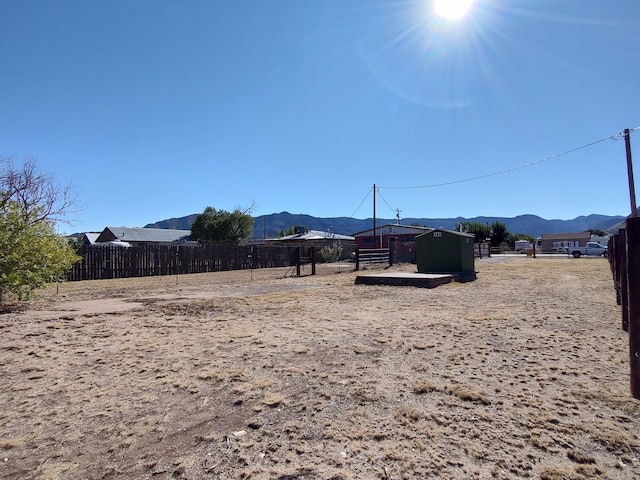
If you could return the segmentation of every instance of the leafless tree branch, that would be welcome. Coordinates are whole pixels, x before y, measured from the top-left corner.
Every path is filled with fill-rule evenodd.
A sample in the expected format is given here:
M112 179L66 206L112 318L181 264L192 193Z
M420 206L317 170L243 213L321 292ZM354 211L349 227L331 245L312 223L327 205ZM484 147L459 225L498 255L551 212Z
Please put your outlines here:
M58 186L51 175L39 172L36 163L33 159L26 160L21 167L15 167L11 158L0 158L0 212L5 213L10 206L17 209L27 223L31 224L43 221L66 222L66 217L77 204L77 198L70 185L64 186Z

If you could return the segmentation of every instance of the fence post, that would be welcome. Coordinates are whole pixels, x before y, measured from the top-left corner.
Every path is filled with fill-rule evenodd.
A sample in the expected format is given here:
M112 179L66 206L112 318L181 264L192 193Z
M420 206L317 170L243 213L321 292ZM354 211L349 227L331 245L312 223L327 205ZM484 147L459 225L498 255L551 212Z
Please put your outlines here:
M359 247L356 247L355 250L355 270L358 271L359 269L360 250Z
M296 263L296 273L299 278L301 274L301 247L296 247L297 260Z
M312 275L316 275L316 251L315 246L311 246L310 249L310 259L312 267Z
M612 248L609 254L609 260L611 263L612 272L614 277L614 281L616 293L616 300L618 305L621 305L621 282L620 275L622 252L624 246L624 242L621 242L620 230L618 233L613 235L610 241ZM613 252L613 255L610 253Z
M608 260L614 283L617 304L620 305L619 285L618 272L618 249L617 251L618 243L618 234L614 234L609 237L607 245L608 249Z
M640 218L636 217L626 219L626 244L627 266L627 289L628 293L629 329L630 363L631 371L631 390L632 396L636 399L640 399L640 247Z
M619 267L620 296L622 319L622 330L628 332L629 330L629 321L628 298L629 298L628 291L628 280L627 271L628 263L627 242L626 229L619 229L619 246L618 259Z
M390 237L388 246L389 248L389 266L393 266L396 247L396 238L394 237Z

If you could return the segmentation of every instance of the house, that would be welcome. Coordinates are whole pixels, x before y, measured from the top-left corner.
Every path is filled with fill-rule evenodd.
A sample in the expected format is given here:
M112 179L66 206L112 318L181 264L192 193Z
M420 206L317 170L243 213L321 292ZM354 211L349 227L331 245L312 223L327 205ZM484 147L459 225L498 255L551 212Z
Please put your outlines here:
M431 228L418 226L411 226L396 224L387 224L376 228L374 233L373 229L367 230L353 234L358 249L389 248L390 242L395 244L394 257L396 261L416 263L416 237L432 230Z
M133 246L143 246L166 245L178 243L186 243L189 239L191 232L190 230L178 230L168 229L146 228L112 227L106 227L98 236L94 244L118 241L119 242L126 242Z
M464 274L474 273L474 235L455 231L440 229L434 229L416 237L417 257L417 268L419 273L441 273Z
M591 238L590 232L586 231L585 232L573 233L564 233L542 234L538 240L536 245L543 253L554 252L561 252L570 247L584 247Z

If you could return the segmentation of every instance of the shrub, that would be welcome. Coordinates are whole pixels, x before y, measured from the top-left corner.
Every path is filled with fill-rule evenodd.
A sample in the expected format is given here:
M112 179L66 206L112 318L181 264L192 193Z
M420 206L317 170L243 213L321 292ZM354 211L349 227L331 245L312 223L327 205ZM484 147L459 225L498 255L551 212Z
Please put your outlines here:
M334 241L331 245L324 246L320 248L319 252L321 257L321 261L328 262L334 262L340 259L342 255L343 250L343 246L338 241Z

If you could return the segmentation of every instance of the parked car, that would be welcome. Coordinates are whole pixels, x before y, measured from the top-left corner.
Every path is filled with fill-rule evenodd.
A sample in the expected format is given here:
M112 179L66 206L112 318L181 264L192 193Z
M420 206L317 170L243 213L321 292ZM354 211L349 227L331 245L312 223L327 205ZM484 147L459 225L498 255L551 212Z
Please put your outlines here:
M569 247L568 251L574 258L578 258L582 255L597 256L608 256L608 247L595 242L587 242L586 247Z

